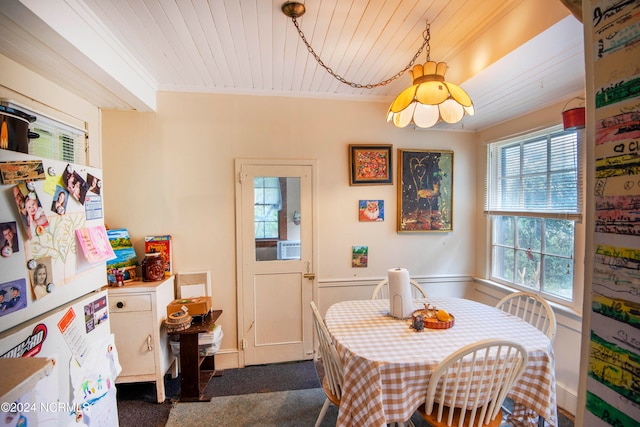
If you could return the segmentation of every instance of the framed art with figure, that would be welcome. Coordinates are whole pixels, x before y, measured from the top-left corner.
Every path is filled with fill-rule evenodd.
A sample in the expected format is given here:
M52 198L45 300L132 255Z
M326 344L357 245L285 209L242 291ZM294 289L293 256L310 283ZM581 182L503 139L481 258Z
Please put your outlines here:
M350 177L350 185L361 185L392 184L393 179L392 172L392 145L388 144L373 144L369 145L357 144L349 144L349 151Z
M398 232L453 231L453 151L415 150L408 150L398 149Z

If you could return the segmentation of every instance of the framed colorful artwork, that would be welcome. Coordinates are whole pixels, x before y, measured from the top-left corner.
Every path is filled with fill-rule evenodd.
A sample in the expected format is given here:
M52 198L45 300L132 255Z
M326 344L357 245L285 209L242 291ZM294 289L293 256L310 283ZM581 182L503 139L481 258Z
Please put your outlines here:
M409 150L398 149L398 219L397 228L400 232L452 231L453 205L453 151Z
M350 177L350 185L364 185L387 184L392 184L392 145L388 144L374 144L370 145L354 144L349 144L349 151Z
M384 221L384 200L359 200L359 222L369 222Z
M355 268L362 268L368 266L368 246L352 246L352 261L351 265Z

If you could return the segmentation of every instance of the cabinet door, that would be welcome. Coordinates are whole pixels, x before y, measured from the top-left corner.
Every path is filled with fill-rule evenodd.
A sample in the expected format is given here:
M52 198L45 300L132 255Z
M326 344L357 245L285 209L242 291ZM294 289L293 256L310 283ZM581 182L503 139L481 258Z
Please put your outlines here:
M153 321L150 310L145 312L134 312L112 313L111 318L112 331L115 331L115 341L122 369L120 376L133 376L140 375L155 374L155 365L154 352L156 344L153 338Z

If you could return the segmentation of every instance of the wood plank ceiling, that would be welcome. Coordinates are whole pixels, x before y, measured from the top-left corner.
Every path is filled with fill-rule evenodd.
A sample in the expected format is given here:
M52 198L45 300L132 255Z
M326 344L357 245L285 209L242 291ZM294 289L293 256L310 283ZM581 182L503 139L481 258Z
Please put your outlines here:
M282 0L50 0L0 0L0 53L78 94L101 108L155 110L155 91L179 91L357 99L389 102L411 82L408 72L384 86L371 89L352 87L336 80L320 67L301 40L292 22L281 12ZM448 63L447 79L464 87L474 101L477 114L456 125L438 125L445 129L478 130L579 94L584 90L584 65L582 25L559 0L307 0L305 14L297 20L310 45L328 67L348 81L366 84L381 82L405 68L422 43L426 22L430 23L430 58ZM424 52L416 63L427 61Z

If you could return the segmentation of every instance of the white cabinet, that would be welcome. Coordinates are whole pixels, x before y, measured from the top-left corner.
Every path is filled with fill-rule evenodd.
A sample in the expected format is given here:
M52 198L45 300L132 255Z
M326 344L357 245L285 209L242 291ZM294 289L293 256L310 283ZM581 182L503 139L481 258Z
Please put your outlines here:
M174 275L161 281L153 282L143 282L139 281L127 282L124 286L108 288L111 329L114 336L122 371L115 383L145 382L152 381L156 383L158 403L164 402L165 398L164 376L175 361L163 323L166 318L166 306L174 300ZM176 369L174 364L174 377Z

